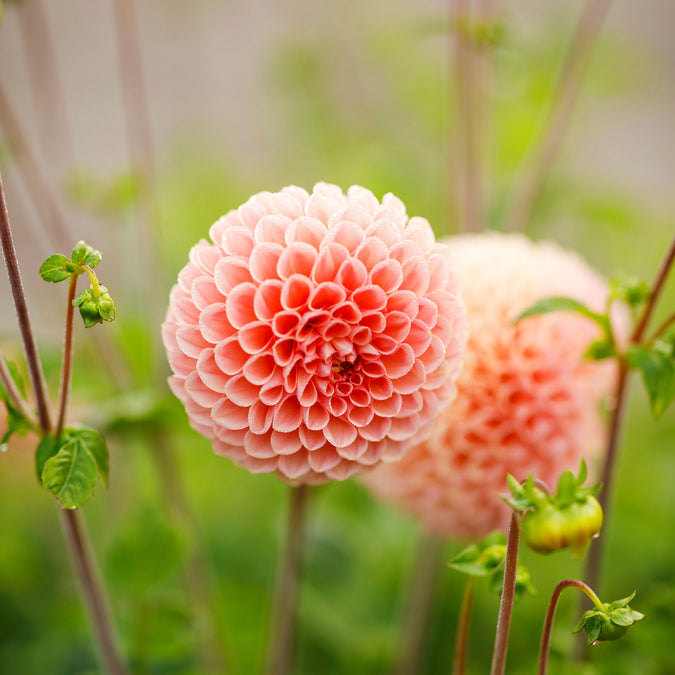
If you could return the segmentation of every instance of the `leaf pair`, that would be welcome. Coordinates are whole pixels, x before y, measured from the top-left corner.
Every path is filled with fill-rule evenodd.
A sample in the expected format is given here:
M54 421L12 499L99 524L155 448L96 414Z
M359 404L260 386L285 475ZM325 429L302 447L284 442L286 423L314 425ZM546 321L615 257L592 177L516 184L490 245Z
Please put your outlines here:
M99 476L107 486L109 473L108 452L104 437L96 431L87 427L65 428L60 437L48 436L44 437L38 447L36 457L36 468L38 478L43 487L60 501L63 508L79 508L92 496Z

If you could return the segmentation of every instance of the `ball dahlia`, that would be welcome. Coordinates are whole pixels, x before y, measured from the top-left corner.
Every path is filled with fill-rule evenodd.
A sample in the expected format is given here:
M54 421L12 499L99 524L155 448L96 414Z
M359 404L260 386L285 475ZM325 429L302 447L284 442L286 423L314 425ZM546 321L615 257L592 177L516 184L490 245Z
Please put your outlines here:
M465 313L457 295L456 282L449 270L444 246L436 242L427 220L407 217L403 202L387 193L380 204L370 191L353 185L345 195L337 186L318 183L311 195L299 187L286 187L277 193L261 192L217 221L210 229L211 244L203 239L194 247L171 292L163 336L173 375L168 379L172 390L185 406L192 427L212 441L214 450L253 472L275 472L291 483L317 483L332 479L344 479L383 460L398 458L421 431L428 429L434 414L454 397L465 337Z
M506 491L507 472L522 480L531 473L555 487L556 478L564 469L576 469L581 457L589 458L603 446L603 432L600 400L611 391L616 370L613 363L584 361L583 354L591 342L601 336L596 324L573 313L561 312L530 318L514 325L513 320L540 298L563 295L582 301L597 311L604 311L608 285L579 257L550 243L533 243L522 236L488 233L455 237L448 240L449 263L459 277L463 301L467 310L470 334L455 402L438 416L426 441L414 446L399 462L381 467L367 477L367 484L380 496L401 506L405 511L419 517L427 530L444 536L477 538L508 524L509 510L498 495Z

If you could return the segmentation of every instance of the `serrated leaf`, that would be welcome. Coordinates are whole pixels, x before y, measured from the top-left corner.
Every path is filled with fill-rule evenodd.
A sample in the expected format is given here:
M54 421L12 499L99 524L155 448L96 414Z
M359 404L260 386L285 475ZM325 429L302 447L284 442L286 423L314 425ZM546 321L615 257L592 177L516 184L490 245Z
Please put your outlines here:
M71 254L71 262L77 265L86 265L92 268L96 267L100 262L102 258L101 252L88 245L84 241L80 240L76 245Z
M651 345L644 346L640 345L632 345L627 352L627 356L630 366L640 371L648 396L652 413L655 419L659 418L672 402L675 397L675 359L667 344L659 341Z
M50 492L61 502L62 508L77 508L81 506L90 498L93 493L98 475L98 469L94 459L85 446L78 438L67 438L65 443L60 446L58 453L46 461L42 474L43 487Z
M56 254L47 258L41 265L39 271L40 276L44 281L56 283L63 281L71 277L74 271L72 264L64 255Z

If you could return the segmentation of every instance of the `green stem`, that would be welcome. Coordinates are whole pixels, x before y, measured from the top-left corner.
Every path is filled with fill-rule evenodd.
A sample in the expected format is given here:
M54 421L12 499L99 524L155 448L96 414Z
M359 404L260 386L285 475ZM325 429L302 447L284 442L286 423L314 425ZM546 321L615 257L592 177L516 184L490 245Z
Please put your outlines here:
M76 292L78 276L71 276L69 283L68 298L66 315L64 343L63 347L62 366L57 414L57 423L55 431L56 436L60 435L64 427L72 377L73 336L74 310L73 302Z
M297 592L300 576L308 491L308 486L300 485L291 489L285 548L281 559L276 583L274 604L272 612L271 631L266 671L267 675L287 675L292 672L293 668L297 614Z
M462 600L458 622L454 656L453 675L464 675L466 668L466 662L472 610L475 581L475 577L471 576L467 580Z
M520 531L520 523L518 514L514 511L511 517L507 543L504 576L492 662L490 675L504 675L505 668L511 620L515 594L516 577Z
M90 281L94 295L94 299L98 299L100 296L100 288L98 280L96 275L92 268L87 265L80 265L86 272L90 280Z
M556 610L560 596L563 590L568 587L575 587L583 591L586 595L593 603L597 609L603 610L604 608L599 598L595 593L588 585L581 581L568 579L560 582L555 588L550 599L544 624L540 646L539 654L537 675L546 675L548 667L548 662L553 624Z
M424 670L425 647L427 643L429 621L433 606L434 594L442 564L442 556L444 541L436 536L423 535L418 550L404 607L403 622L400 640L400 651L394 671L395 675L416 675Z

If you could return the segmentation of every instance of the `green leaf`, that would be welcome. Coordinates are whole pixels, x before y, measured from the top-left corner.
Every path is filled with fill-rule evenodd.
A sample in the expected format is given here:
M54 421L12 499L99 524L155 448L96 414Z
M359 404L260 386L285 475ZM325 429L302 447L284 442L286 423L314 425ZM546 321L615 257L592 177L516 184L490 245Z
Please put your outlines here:
M0 383L0 397L5 403L7 411L7 416L5 424L5 430L0 440L0 448L5 450L9 441L14 434L23 435L30 431L32 427L19 411L15 409L4 387ZM23 379L20 374L18 367L12 361L5 361L7 367L19 393L25 398L25 387Z
M45 464L49 459L57 454L60 447L59 440L54 436L44 436L38 446L36 453L36 469L37 477L42 485L42 476Z
M100 262L102 258L102 254L98 250L94 249L81 240L76 245L71 254L71 260L74 265L86 265L92 268L96 267Z
M624 301L633 309L637 308L649 298L651 291L650 286L648 283L633 276L621 276L610 279L610 298Z
M46 461L42 474L43 487L50 492L61 502L62 508L77 508L81 506L90 498L93 493L98 475L98 471L96 463L84 444L76 438L69 438L59 449L58 453Z
M582 303L571 298L563 297L552 297L539 300L515 319L515 323L529 317L560 311L572 311L592 320L602 328L603 332L606 336L611 336L611 325L607 316L596 312L592 310Z
M602 360L616 356L616 349L614 343L606 337L593 341L588 347L583 357L588 360L597 361Z
M41 442L36 455L36 468L44 488L58 498L64 508L77 508L86 502L92 494L99 476L107 486L109 471L108 451L103 436L94 430L86 427L66 428L59 438L47 437Z
M65 280L71 277L75 271L74 267L64 255L56 254L47 258L40 266L39 273L42 279L48 282L57 283Z
M656 420L664 413L675 397L675 357L669 344L663 341L658 341L651 345L633 345L628 348L627 356L630 366L640 371L649 399L652 414Z

